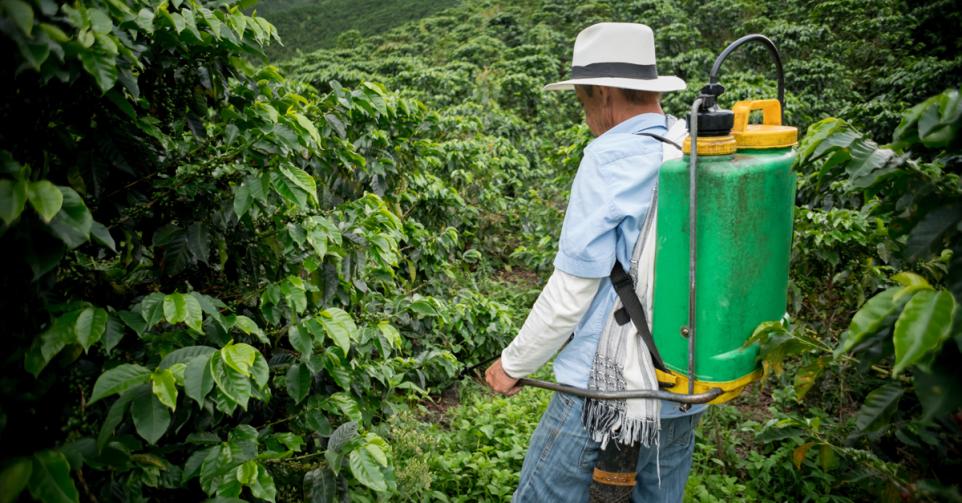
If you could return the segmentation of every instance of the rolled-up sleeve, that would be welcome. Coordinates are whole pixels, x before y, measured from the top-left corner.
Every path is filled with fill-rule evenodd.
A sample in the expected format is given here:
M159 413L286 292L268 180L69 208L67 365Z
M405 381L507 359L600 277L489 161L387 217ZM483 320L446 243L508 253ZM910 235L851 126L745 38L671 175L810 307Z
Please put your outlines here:
M586 278L603 278L609 275L616 258L627 259L630 255L630 247L634 244L619 240L627 250L619 250L618 228L625 225L625 219L631 219L629 227L638 228L650 208L651 198L657 179L657 169L660 162L658 144L635 155L601 158L587 149L573 184L559 242L559 249L554 261L554 267L571 275Z

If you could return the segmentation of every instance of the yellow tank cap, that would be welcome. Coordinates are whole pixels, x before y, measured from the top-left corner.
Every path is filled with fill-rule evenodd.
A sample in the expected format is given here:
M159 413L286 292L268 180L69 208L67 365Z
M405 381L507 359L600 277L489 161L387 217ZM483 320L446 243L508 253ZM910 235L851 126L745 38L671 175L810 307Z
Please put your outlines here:
M720 388L724 391L720 396L708 403L715 404L724 403L738 396L750 383L760 379L763 374L762 368L733 381L719 382L695 381L694 392L699 393L706 392L713 388ZM656 376L662 390L680 394L688 394L688 378L680 373L673 371L666 373L656 369Z
M702 136L697 139L697 152L699 156L703 156L725 155L735 153L738 145L734 136L730 135L724 136ZM691 148L690 135L684 139L683 146L683 153L690 154Z
M766 149L791 147L797 144L798 132L797 128L781 124L781 105L777 99L764 99L762 100L740 101L733 106L734 122L732 133L736 141L738 149ZM753 110L761 110L763 115L762 124L747 124Z

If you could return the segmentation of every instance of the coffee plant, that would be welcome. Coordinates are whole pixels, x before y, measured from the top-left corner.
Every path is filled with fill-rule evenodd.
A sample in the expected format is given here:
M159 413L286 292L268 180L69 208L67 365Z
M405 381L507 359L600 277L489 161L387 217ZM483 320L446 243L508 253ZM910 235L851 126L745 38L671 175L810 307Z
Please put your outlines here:
M514 488L527 440L548 395L496 400L464 381L461 406L443 407L462 371L497 353L512 337L551 267L568 190L590 136L571 94L541 92L542 84L567 76L574 34L593 21L641 21L656 29L659 72L685 78L690 89L663 97L666 112L683 116L717 53L738 36L763 31L782 48L788 86L786 118L807 132L799 148L799 181L788 317L762 325L755 333L768 377L760 388L731 405L713 407L703 420L687 497L694 501L962 500L958 486L962 272L959 141L961 46L951 34L962 11L954 0L861 2L657 1L447 2L361 9L372 2L286 0L265 5L233 0L0 0L0 44L5 49L0 154L0 275L6 290L0 309L8 337L0 379L0 501L381 501L385 500L508 501ZM750 49L725 63L723 103L775 94L767 57ZM317 34L321 22L338 29Z

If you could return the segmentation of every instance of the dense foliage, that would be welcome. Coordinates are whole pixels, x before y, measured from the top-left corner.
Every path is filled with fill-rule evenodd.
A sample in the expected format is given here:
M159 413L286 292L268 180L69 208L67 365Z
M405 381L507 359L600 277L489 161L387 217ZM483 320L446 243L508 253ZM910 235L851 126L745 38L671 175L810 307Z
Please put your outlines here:
M271 20L284 44L273 44L265 49L271 59L285 58L323 48L339 47L351 48L364 37L382 33L405 23L425 17L456 4L457 0L406 0L402 2L378 0L270 0L253 5L257 14Z
M764 31L780 45L786 62L789 122L808 129L797 167L800 176L789 322L764 324L756 333L771 377L764 386L730 406L714 407L703 422L688 497L694 500L958 500L960 308L960 96L948 90L962 75L962 46L947 34L962 12L954 2L761 2L748 0L597 2L471 2L373 37L347 31L333 47L269 66L263 52L279 39L273 25L237 2L84 0L67 6L46 0L1 0L0 43L6 51L0 143L0 276L9 290L1 309L9 340L0 377L0 502L31 498L43 501L218 499L360 501L397 498L503 502L513 489L526 441L547 395L495 400L469 384L458 406L424 415L422 401L510 340L552 258L568 187L588 136L571 95L541 92L539 87L566 74L573 37L584 25L601 20L641 20L657 28L659 72L684 77L691 89L665 98L666 111L682 116L716 52L741 34ZM773 94L768 60L750 51L726 64L723 103ZM314 6L292 0L260 9L293 12L299 20L322 19L335 2ZM420 10L355 12L373 34ZM286 24L288 48L307 47L316 25Z

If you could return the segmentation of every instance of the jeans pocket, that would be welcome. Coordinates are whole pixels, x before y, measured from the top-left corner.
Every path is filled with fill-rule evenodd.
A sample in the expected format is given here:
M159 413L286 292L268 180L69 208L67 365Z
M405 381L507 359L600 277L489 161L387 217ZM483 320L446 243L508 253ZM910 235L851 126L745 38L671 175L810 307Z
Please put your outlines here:
M590 470L594 468L597 462L599 450L599 443L595 442L591 439L589 433L589 437L585 439L579 460L579 464L583 469Z
M561 403L565 408L570 409L574 404L575 398L571 395L565 394L567 393L556 392L555 396ZM565 415L567 415L567 411L565 411Z

